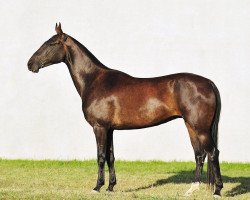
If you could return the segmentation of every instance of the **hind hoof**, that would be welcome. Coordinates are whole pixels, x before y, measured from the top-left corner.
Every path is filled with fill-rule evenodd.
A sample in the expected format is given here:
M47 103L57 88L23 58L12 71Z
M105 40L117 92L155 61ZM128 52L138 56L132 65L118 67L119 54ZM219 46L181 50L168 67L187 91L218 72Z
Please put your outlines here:
M93 193L100 193L100 191L94 189L90 192Z

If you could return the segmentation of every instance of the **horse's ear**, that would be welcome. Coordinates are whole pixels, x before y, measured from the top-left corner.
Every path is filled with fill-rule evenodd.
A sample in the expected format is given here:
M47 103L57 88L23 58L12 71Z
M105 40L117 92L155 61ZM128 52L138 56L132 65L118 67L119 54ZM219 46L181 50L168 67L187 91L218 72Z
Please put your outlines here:
M61 24L60 21L58 26L56 22L55 30L57 34L62 34L63 32L61 28Z

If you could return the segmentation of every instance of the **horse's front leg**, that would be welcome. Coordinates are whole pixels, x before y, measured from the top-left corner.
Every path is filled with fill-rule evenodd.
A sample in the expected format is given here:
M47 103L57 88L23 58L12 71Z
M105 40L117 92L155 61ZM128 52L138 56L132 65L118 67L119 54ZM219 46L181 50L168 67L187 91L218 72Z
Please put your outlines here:
M107 138L107 146L106 157L109 170L109 185L107 189L108 192L113 192L113 188L116 183L116 177L114 163L115 159L114 155L113 138L113 130L109 130Z
M108 131L106 128L99 126L94 126L94 131L96 139L97 147L97 152L98 170L98 177L96 186L93 190L97 192L99 192L101 187L104 185L105 179L104 175L104 171L106 156L107 139L107 135Z

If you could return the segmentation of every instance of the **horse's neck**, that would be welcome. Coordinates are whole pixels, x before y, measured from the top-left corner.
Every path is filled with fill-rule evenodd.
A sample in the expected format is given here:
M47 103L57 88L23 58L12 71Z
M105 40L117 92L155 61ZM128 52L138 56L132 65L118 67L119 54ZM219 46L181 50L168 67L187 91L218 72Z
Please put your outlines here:
M73 40L70 37L67 41L66 58L65 62L68 67L69 70L74 83L77 90L82 99L88 87L87 83L88 84L90 84L98 75L103 69L97 65L99 64L93 61L93 58L88 57L90 56L85 52L83 51L82 47Z

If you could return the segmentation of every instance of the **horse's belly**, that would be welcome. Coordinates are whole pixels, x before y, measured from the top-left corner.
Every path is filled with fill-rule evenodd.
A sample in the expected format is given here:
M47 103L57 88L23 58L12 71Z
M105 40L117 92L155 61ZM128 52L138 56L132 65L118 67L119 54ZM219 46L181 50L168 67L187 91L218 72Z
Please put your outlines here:
M178 115L178 114L172 106L167 104L168 103L164 102L157 98L150 98L145 102L139 105L123 107L126 109L121 109L119 115L118 113L115 119L114 117L114 127L117 128L122 129L131 128L140 128L152 126L162 123L166 121L174 116Z

